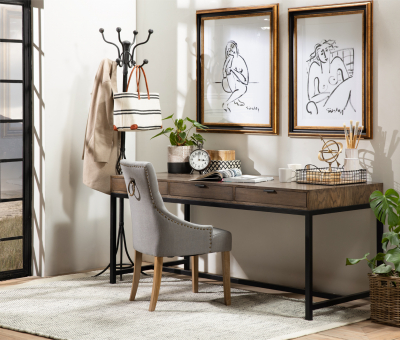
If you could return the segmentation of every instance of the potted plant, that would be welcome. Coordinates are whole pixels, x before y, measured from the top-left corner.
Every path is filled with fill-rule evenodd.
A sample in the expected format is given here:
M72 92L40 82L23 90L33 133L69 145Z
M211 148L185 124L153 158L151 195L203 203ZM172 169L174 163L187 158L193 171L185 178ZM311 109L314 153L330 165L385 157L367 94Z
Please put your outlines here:
M369 253L365 254L363 258L357 259L346 259L346 265L353 265L358 263L363 260L367 261L368 265L372 270L372 274L369 274L370 286L371 310L371 320L397 326L400 326L400 232L400 206L399 193L393 189L389 189L384 194L379 191L373 192L370 197L370 205L375 214L376 218L384 224L388 224L388 232L384 233L382 239L382 243L383 253L379 253L371 259L368 259Z
M161 135L166 136L169 140L171 145L168 148L168 173L191 173L191 168L189 164L189 158L190 154L199 144L203 144L205 140L201 135L193 132L191 136L190 134L191 130L195 127L202 130L206 130L207 127L187 117L183 119L173 119L174 114L173 114L163 119L164 120L172 119L175 128L169 127L164 129L159 133L151 138L152 139ZM190 127L187 126L186 122L192 123Z

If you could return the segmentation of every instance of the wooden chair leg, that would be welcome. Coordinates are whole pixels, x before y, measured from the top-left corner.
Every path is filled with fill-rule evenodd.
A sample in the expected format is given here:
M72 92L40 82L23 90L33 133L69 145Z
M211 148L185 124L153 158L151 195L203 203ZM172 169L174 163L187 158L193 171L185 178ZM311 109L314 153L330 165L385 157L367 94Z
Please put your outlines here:
M154 311L156 307L157 302L161 283L162 271L163 261L163 257L155 257L154 266L154 271L153 282L151 298L150 304L149 311Z
M231 305L231 296L230 275L230 252L222 252L222 261L223 277L224 297L224 302L226 306Z
M194 293L198 293L198 255L194 255L196 256L191 256L192 277L192 289Z
M138 287L140 278L142 262L142 253L137 251L135 251L134 264L134 269L132 287L130 296L129 301L134 301Z

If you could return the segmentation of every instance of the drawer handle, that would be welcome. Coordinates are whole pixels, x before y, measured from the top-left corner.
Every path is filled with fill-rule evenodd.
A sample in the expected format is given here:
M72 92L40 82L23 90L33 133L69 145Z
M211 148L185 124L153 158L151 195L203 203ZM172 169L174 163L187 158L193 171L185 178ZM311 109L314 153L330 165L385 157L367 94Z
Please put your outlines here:
M265 190L264 191L264 192L271 193L276 193L276 191L274 190L267 189Z
M195 184L195 186L202 188L206 188L206 185L202 184Z

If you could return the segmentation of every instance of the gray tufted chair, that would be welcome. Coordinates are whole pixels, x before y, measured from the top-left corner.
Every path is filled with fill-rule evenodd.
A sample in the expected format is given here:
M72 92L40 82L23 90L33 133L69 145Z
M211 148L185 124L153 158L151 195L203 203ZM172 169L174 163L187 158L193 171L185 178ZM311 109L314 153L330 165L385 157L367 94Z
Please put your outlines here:
M224 299L225 305L230 305L231 298L230 293L230 253L232 246L232 237L230 232L207 225L200 225L188 222L177 217L169 212L165 207L159 190L155 170L150 162L132 162L125 160L121 160L121 165L129 197L132 221L133 246L135 250L135 258L134 273L130 301L135 299L140 277L142 258L142 254L155 256L153 284L149 310L154 312L157 302L161 281L163 257L184 256L191 256L192 272L192 284L193 292L198 293L198 255L210 253L221 252L222 256Z

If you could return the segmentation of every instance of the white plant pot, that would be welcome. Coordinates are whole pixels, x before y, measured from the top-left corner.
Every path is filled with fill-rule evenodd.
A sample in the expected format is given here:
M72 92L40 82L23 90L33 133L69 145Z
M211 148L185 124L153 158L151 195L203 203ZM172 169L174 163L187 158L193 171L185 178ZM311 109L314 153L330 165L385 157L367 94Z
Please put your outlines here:
M168 146L168 173L191 173L191 168L189 162L189 157L191 153L197 146Z

